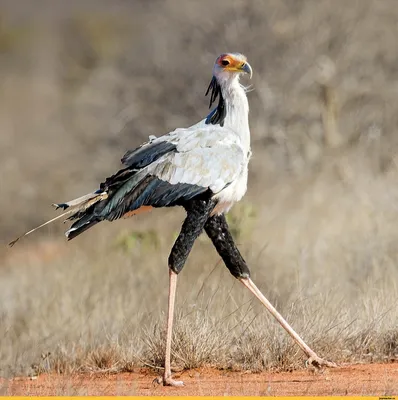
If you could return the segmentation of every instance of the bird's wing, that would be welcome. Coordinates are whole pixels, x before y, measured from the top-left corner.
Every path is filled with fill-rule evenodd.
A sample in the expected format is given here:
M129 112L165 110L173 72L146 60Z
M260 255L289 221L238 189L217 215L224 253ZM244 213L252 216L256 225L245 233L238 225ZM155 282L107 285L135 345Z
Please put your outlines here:
M137 149L126 153L122 160L126 167L105 181L101 186L100 191L108 194L106 205L101 211L101 218L112 220L118 218L143 206L164 207L179 204L209 190L214 194L219 192L233 181L240 174L245 160L245 156L241 146L239 136L232 131L219 127L195 126L187 129L179 129L161 137L151 140Z
M158 138L152 137L147 143L132 151L127 152L122 160L125 167L104 181L95 192L70 202L55 204L56 208L66 209L65 213L61 215L74 222L65 235L70 239L74 238L102 220L112 220L125 216L129 216L151 208L177 205L209 191L209 195L218 193L234 181L241 173L247 162L247 156L244 152L238 135L231 130L218 126L206 125L200 123L186 129L179 129Z
M175 150L167 153L149 165L147 169L149 174L167 182L172 185L183 184L189 184L208 189L215 194L219 192L236 179L242 170L246 157L237 134L230 130L219 127L210 127L206 126L189 130L177 130L153 144L167 143L167 146L175 145Z
M68 209L64 215L74 222L65 235L71 239L103 220L114 220L125 216L129 216L154 207L164 207L178 205L206 192L211 196L218 193L234 181L241 173L247 162L247 157L241 145L239 136L233 131L222 127L199 123L187 129L179 129L158 138L152 137L147 143L132 151L127 152L122 159L125 167L104 181L96 191L90 194L69 202L56 204L56 208Z

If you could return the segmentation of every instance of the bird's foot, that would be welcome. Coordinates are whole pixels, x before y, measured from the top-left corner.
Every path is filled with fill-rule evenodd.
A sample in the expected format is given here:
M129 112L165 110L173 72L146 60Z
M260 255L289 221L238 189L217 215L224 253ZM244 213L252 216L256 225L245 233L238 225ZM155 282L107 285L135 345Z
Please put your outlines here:
M163 377L158 377L154 379L153 384L163 384L163 386L169 386L180 387L184 386L184 382L182 381L175 380L170 376L161 376Z
M166 378L167 377L163 377L163 385L166 386L171 386L180 387L184 386L184 382L182 381L175 380L170 377Z
M336 368L338 365L332 362L321 358L315 354L314 354L309 357L309 358L305 363L306 368L307 368L312 365L314 367L319 370L320 369L323 367Z

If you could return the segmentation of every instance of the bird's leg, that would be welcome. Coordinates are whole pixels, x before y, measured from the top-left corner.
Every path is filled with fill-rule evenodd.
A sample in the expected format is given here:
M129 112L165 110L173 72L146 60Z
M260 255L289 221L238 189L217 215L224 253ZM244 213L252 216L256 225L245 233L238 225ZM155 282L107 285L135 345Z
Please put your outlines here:
M249 277L245 278L238 278L244 286L248 288L260 301L267 309L276 319L281 325L289 334L309 358L306 363L307 366L311 364L317 368L323 366L332 367L336 367L335 363L325 360L319 357L304 341L275 308L261 292Z
M183 205L187 212L187 216L184 222L180 233L171 251L169 258L169 293L168 306L167 329L166 341L165 364L164 374L162 378L163 385L174 386L183 386L183 382L172 379L171 368L171 354L172 332L177 278L178 274L182 269L196 239L200 234L215 204L212 200L193 200Z
M172 335L173 321L175 301L175 297L177 284L177 280L178 274L173 271L169 268L169 286L168 307L167 326L166 341L165 364L165 369L163 379L163 384L173 386L183 386L183 382L172 379L171 374L171 349Z
M310 348L266 298L256 286L250 278L250 272L244 260L234 242L230 232L224 215L215 215L208 220L205 226L205 231L215 246L217 251L230 271L232 275L236 278L253 293L289 334L309 358L306 364L312 364L316 367L324 366L333 367L337 365L321 358Z

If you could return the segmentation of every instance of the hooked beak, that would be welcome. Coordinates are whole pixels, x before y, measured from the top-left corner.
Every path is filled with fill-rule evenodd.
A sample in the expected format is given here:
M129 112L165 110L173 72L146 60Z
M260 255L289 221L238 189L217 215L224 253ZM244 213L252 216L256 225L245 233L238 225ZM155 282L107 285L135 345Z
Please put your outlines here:
M252 69L249 63L247 62L245 62L240 68L241 71L246 73L249 74L249 77L251 80L252 76Z

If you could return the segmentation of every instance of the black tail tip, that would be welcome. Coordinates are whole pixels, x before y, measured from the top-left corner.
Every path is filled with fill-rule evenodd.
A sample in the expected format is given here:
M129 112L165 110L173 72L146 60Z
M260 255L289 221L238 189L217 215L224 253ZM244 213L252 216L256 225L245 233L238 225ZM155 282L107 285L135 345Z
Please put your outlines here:
M52 206L56 209L54 210L58 210L60 208L64 210L68 208L69 206L68 204L64 203L53 203Z
M11 248L18 242L20 238L16 238L16 239L8 243L8 246Z

